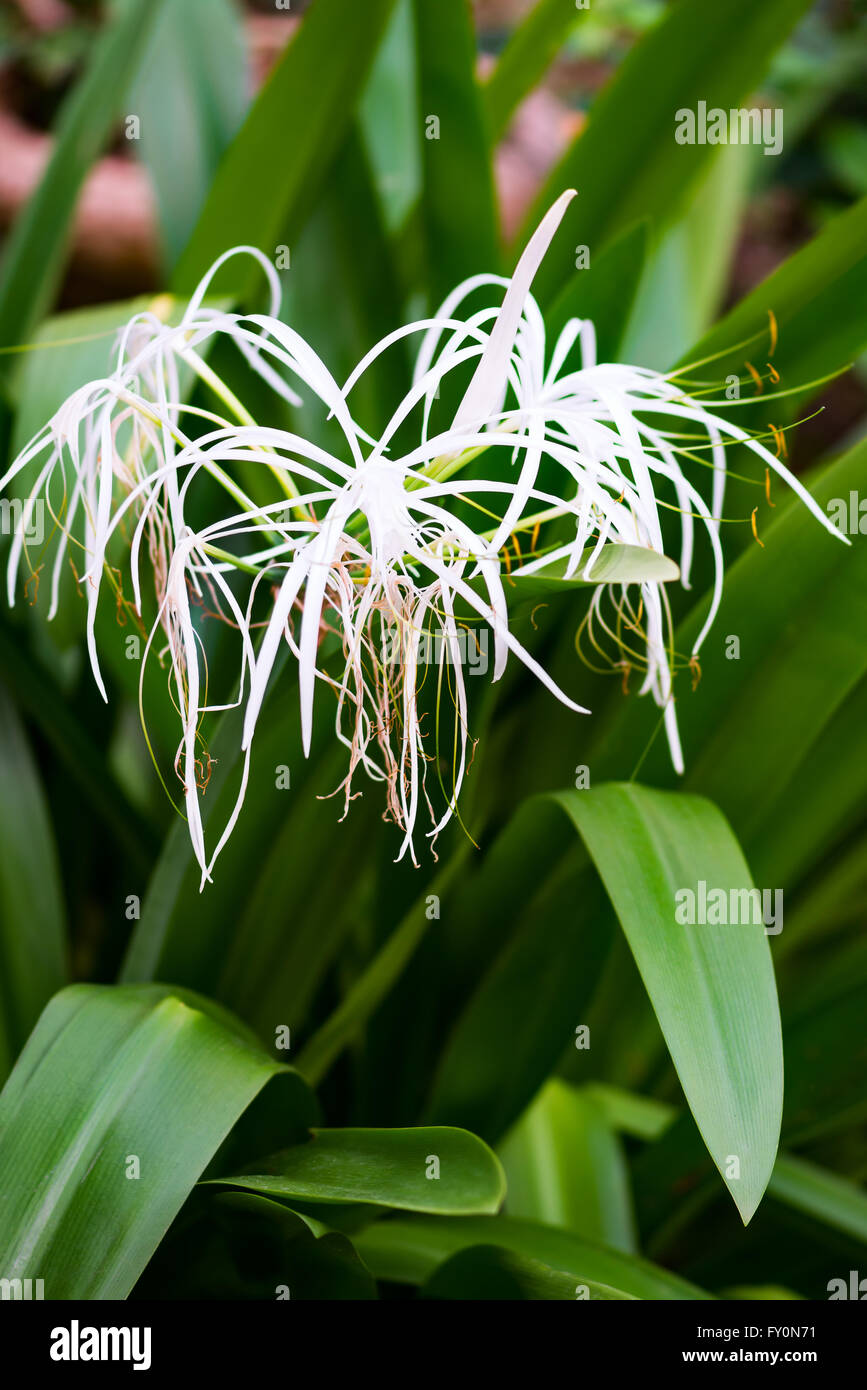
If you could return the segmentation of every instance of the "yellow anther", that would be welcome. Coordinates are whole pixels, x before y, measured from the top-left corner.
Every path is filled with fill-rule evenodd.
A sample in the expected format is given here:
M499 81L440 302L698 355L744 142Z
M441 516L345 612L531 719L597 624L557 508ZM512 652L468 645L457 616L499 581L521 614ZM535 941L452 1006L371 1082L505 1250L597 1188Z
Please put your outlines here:
M751 362L745 360L745 364L756 384L757 394L762 394L764 389L764 388L761 376Z

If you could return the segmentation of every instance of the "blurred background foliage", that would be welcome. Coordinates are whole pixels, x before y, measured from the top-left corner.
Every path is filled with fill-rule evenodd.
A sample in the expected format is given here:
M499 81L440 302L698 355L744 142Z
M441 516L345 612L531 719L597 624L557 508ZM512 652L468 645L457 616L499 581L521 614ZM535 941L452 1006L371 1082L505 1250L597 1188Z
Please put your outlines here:
M367 793L341 824L329 799L340 769L322 709L309 762L301 757L293 677L287 668L267 704L245 810L211 888L200 896L187 834L156 779L138 723L138 665L125 659L126 628L106 609L99 622L111 702L102 705L83 656L83 608L71 574L50 628L39 593L0 617L0 1070L13 1073L0 1102L0 1245L9 1264L25 1248L56 1297L272 1297L285 1284L295 1297L574 1298L577 1283L599 1298L827 1297L827 1282L863 1262L867 1239L865 1045L867 854L867 541L845 552L734 449L725 538L727 591L697 689L677 689L688 773L676 791L654 707L577 663L575 598L518 615L518 634L595 713L576 722L517 667L472 703L471 726L482 735L462 812L478 849L454 826L419 870L393 863L397 837ZM240 241L290 253L282 310L342 378L378 336L435 304L464 274L510 268L541 207L574 181L580 197L536 286L551 324L592 315L604 355L661 369L732 349L712 370L744 374L744 339L765 351L769 308L780 326L775 364L798 396L748 403L738 418L757 429L786 426L790 461L824 503L865 492L867 388L867 13L848 0L678 0L534 0L316 0L284 7L231 0L5 0L0 9L0 425L10 458L77 385L106 371L115 331L138 305L169 289L172 314L218 252ZM772 944L787 1065L782 1144L763 1205L745 1228L711 1161L725 1153L712 1134L725 1097L772 1163L776 1000L764 941L692 962L666 959L664 908L679 858L696 879L737 881L745 858L755 883L785 890L785 928ZM759 103L784 110L784 151L676 146L673 113L699 99L725 107ZM219 825L234 796L239 726L230 714L208 737L214 772L203 803L206 820ZM153 666L144 687L148 730L160 766L171 774L176 735L163 672ZM405 389L410 365L398 355L359 392L358 417L373 432ZM216 350L213 359L258 416L312 432L318 421L258 396L259 384ZM696 631L710 572L697 570L692 593L671 591L681 651ZM203 621L213 678L231 679L233 642ZM144 1153L154 1178L146 1196L117 1178L124 1153ZM257 302L243 267L216 282L226 301ZM37 1202L46 1173L61 1173L51 1205ZM572 245L588 244L590 268L576 272ZM291 791L275 790L276 766L291 767ZM442 120L440 141L423 138L429 114ZM591 792L564 791L588 767ZM748 523L758 503L760 549ZM423 1177L432 1154L443 1177Z

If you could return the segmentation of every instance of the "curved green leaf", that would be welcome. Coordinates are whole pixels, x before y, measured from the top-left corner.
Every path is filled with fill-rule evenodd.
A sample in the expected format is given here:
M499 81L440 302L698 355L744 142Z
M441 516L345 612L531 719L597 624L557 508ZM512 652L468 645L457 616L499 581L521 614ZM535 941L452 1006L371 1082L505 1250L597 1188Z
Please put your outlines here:
M437 1267L421 1289L421 1297L428 1299L465 1300L573 1301L580 1297L589 1301L604 1301L630 1299L635 1297L598 1283L576 1285L575 1277L564 1271L553 1269L539 1261L495 1245L478 1245L459 1252Z
M507 1214L540 1220L628 1252L635 1252L636 1246L628 1171L620 1140L609 1123L603 1109L589 1093L553 1079L547 1083L502 1142L499 1152L507 1176Z
M586 792L565 792L556 797L580 832L615 908L650 997L691 1110L708 1149L746 1224L755 1212L773 1169L780 1132L783 1091L783 1062L779 1012L770 950L762 921L745 923L744 897L753 887L747 863L722 814L709 802L694 796L661 792L632 784L608 784ZM698 904L702 882L708 892L720 889L726 900L722 926L701 922ZM695 925L679 922L675 914L678 896L685 891L695 895Z
M309 1142L273 1155L255 1174L215 1178L210 1180L284 1199L320 1203L364 1203L448 1215L496 1213L505 1195L505 1179L498 1159L482 1141L464 1130L441 1127L418 1128L315 1130Z
M354 1243L362 1258L377 1278L400 1283L421 1284L450 1257L473 1246L496 1246L571 1275L577 1284L602 1285L639 1299L680 1300L705 1299L710 1296L681 1278L638 1258L585 1241L567 1232L532 1221L499 1216L458 1218L405 1218L380 1221L354 1236Z
M125 1299L198 1178L238 1118L271 1077L293 1073L266 1055L229 1015L205 999L159 986L129 987L73 986L56 995L45 1009L0 1097L0 1238L6 1278L43 1278L47 1299ZM309 1123L315 1107L301 1079L295 1076L293 1119Z
M594 104L586 127L545 182L515 243L521 247L543 214L565 188L577 187L579 195L564 218L565 233L537 276L534 293L546 305L574 273L573 248L578 243L600 251L605 241L640 218L651 217L658 225L672 219L686 190L717 146L703 143L679 144L675 138L676 112L696 108L699 101L728 110L749 98L772 56L807 8L810 0L769 0L758 6L751 0L722 0L709 8L705 0L680 0L627 56Z
M459 281L474 273L499 269L496 209L490 159L480 93L475 78L476 46L472 12L467 0L439 0L434 7L425 0L413 0L418 61L418 92L420 136L423 156L422 223L427 255L428 289L437 304Z
M512 846L530 832L548 845L557 844L557 829L543 813L545 803L562 808L580 834L624 930L700 1131L745 1221L751 1217L769 1180L778 1142L782 1101L782 1052L778 1006L770 952L762 923L746 925L681 924L677 919L678 893L694 893L697 918L700 883L741 900L753 888L748 867L725 819L713 805L696 797L660 792L630 784L610 784L529 803L519 824L502 838ZM581 981L581 947L600 910L581 881L566 878L561 893L504 952L460 1018L442 1059L427 1118L441 1122L460 1122L485 1134L497 1131L519 1096L521 1109L568 1044L568 1033L561 1006L564 958L553 953L553 941L575 939L576 951L566 978ZM505 1080L487 1059L483 1042L510 1028L511 1070ZM555 982L547 992L540 984L551 968ZM581 1016L573 1002L572 1021Z
M314 0L294 39L268 79L221 163L191 238L175 270L172 284L181 292L189 292L222 251L239 244L252 244L272 256L277 246L297 236L349 128L356 102L390 15L395 0L369 0L362 8L352 0ZM260 270L247 258L235 258L221 275L220 286L242 299L259 282Z

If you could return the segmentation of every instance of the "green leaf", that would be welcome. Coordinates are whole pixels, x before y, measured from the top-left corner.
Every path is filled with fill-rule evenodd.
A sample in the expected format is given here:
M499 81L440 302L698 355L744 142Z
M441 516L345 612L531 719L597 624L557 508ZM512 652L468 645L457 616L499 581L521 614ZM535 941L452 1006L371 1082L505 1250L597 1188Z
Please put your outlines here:
M537 84L562 48L578 21L590 12L588 7L580 9L563 0L536 0L526 17L515 26L483 89L491 140L494 144L502 137L516 109Z
M0 683L0 783L4 789L0 802L0 1075L5 1076L46 1002L66 980L66 922L54 835L39 774L23 726L5 687Z
M766 1186L776 1152L782 1101L782 1059L779 1018L770 953L763 926L680 925L675 918L677 893L705 881L709 889L750 890L752 879L735 840L717 808L697 798L662 793L631 785L610 785L528 802L490 854L490 863L479 876L479 899L493 920L510 919L523 901L523 880L528 871L547 885L484 978L459 1019L443 1053L425 1118L434 1123L460 1123L492 1139L519 1114L566 1048L588 987L594 985L605 947L605 914L597 886L565 859L554 877L550 871L569 846L552 808L563 808L583 839L629 942L690 1104L712 1157L724 1175L730 1156L738 1157L741 1175L729 1185L743 1218L749 1219ZM485 1039L509 1036L508 1071ZM563 978L571 981L571 993L562 989Z
M764 925L681 924L675 916L677 897L685 889L697 895L699 882L728 895L752 889L749 870L732 832L716 807L698 797L661 792L632 784L612 784L556 796L584 841L615 908L650 997L695 1121L745 1223L757 1209L773 1168L779 1136L782 1107L782 1042L772 962Z
M586 1090L578 1090L555 1079L548 1082L503 1141L499 1151L506 1174L508 1192L507 1205L508 1215L536 1219L628 1252L636 1251L628 1172L620 1141L608 1122L602 1108Z
M496 272L499 267L497 220L490 157L481 99L475 77L476 45L471 9L466 0L441 0L433 7L425 0L415 0L414 8L418 66L418 98L423 157L422 223L428 263L428 286L432 299L437 303L463 278L482 271Z
M377 1278L399 1283L422 1284L445 1260L473 1246L496 1246L571 1275L577 1284L602 1285L639 1299L705 1299L709 1296L679 1277L638 1258L585 1241L568 1232L531 1221L499 1216L492 1217L391 1219L377 1222L355 1236L354 1243L361 1257Z
M575 1277L564 1271L553 1269L539 1261L495 1245L478 1245L460 1251L437 1267L421 1289L421 1296L426 1299L465 1300L574 1301L577 1297ZM589 1301L629 1299L635 1297L598 1283L583 1285L582 1296Z
M261 1050L230 1016L208 1001L160 986L130 987L73 986L55 996L44 1011L0 1097L0 1239L6 1277L44 1279L46 1296L55 1299L125 1299L204 1168L239 1117L269 1079L277 1075L294 1076L294 1118L309 1124L314 1104L300 1079ZM132 1177L132 1159L138 1160L138 1175Z
M576 187L579 195L564 217L564 234L537 276L534 292L543 304L550 302L572 273L572 247L582 244L601 252L602 244L640 218L650 217L658 227L674 218L685 193L717 146L705 144L680 144L675 140L676 113L685 108L695 110L700 99L710 108L734 109L752 94L771 57L806 10L810 0L769 0L758 6L751 0L725 0L709 8L705 0L681 0L629 53L592 107L588 123L544 184L515 243L521 247L546 210L566 187ZM635 110L640 93L640 118Z
M271 1156L255 1174L211 1179L217 1182L288 1200L322 1203L363 1203L447 1215L496 1213L505 1195L505 1179L498 1159L479 1138L458 1128L429 1128L329 1129L315 1130L310 1141Z
M174 262L188 241L220 160L242 120L246 105L247 75L245 57L246 38L239 10L233 0L165 0L130 94L130 109L140 117L141 131L138 149L153 181L159 209L161 232L169 263Z
M86 175L107 142L139 62L150 28L160 12L162 0L116 0L111 23L104 25L93 47L87 69L64 103L57 123L54 150L39 186L16 223L5 251L0 288L0 322L4 344L24 343L52 301L60 279L72 215Z
M365 144L375 175L375 184L383 210L383 217L390 232L396 231L417 201L421 184L421 152L417 128L417 88L414 46L413 0L398 0L374 64L359 107L359 120Z
M678 580L680 571L677 564L666 556L647 547L613 543L604 546L593 563L590 578L584 578L582 565L592 559L592 549L585 552L573 577L565 578L566 561L557 561L525 576L516 572L505 581L514 587L514 598L522 600L549 595L567 594L581 587L595 587L600 584L634 584L644 582L666 583Z
M278 244L293 244L348 130L360 92L392 11L394 0L370 0L362 8L352 0L315 0L286 52L272 72L220 166L192 236L176 268L172 284L181 292L190 292L215 259L230 246L253 244L272 257ZM259 283L260 269L248 258L234 258L220 277L220 286L242 299Z

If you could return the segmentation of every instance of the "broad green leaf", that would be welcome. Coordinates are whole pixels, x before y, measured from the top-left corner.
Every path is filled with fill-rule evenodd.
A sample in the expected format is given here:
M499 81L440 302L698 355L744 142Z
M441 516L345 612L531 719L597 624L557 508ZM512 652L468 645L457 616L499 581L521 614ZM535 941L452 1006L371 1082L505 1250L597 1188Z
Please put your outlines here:
M516 109L537 84L560 51L577 22L589 12L589 7L579 8L564 0L535 0L528 13L514 28L483 89L486 110L492 143L497 143L504 133Z
M15 225L5 251L0 282L0 335L4 344L24 343L53 299L61 274L71 219L82 184L90 168L107 143L142 54L151 27L159 13L163 0L115 0L111 22L104 26L93 47L87 69L64 103L57 123L54 149L39 186Z
M696 1123L745 1223L752 1217L767 1185L777 1152L782 1106L782 1043L773 967L763 924L683 924L675 915L680 893L691 892L696 910L701 883L726 895L725 922L734 917L730 906L753 887L744 857L723 816L712 804L694 796L666 793L633 784L609 784L556 797L583 839L614 906L647 989Z
M525 1106L568 1045L571 1028L579 1021L587 982L595 982L604 945L605 912L598 886L564 861L558 878L550 868L568 848L552 808L563 808L582 838L626 935L703 1137L721 1173L735 1155L741 1176L730 1183L731 1194L746 1220L754 1211L769 1176L776 1150L782 1100L782 1059L778 1011L770 953L762 925L680 925L675 915L679 890L697 892L700 879L710 888L747 892L752 886L748 868L728 827L715 807L696 798L661 793L633 785L605 785L528 803L491 853L491 869L479 879L492 895L486 905L497 921L497 884L506 885L503 910L513 918L526 863L551 886L495 960L459 1019L442 1055L426 1117L430 1122L462 1124L495 1139ZM501 1058L484 1045L486 1037L509 1037L509 1069L504 1076ZM575 982L571 995L561 989L563 977Z
M245 111L248 80L245 46L246 38L236 0L165 0L130 94L130 110L140 117L140 142L137 149L151 175L158 202L161 233L169 264L173 263L188 241L220 160L242 120Z
M619 1138L609 1124L602 1108L589 1094L554 1079L547 1083L500 1145L499 1153L507 1176L507 1214L542 1221L629 1252L636 1249L628 1171Z
M564 218L564 234L538 274L534 292L543 304L550 302L571 274L571 248L582 243L599 252L604 242L640 218L650 217L658 227L673 219L689 187L717 146L702 143L680 144L675 138L677 113L705 102L707 108L736 109L751 96L770 59L807 8L809 0L769 0L758 6L751 0L723 0L709 8L705 0L680 0L626 57L591 109L588 123L545 182L515 243L521 247L546 210L566 187L577 187L579 195ZM640 92L640 119L636 114L636 94Z
M495 1214L505 1196L505 1181L499 1161L481 1140L459 1128L315 1129L309 1142L271 1156L256 1173L211 1180L286 1200L322 1203L362 1203L447 1215Z
M57 1299L125 1299L191 1189L239 1117L272 1076L294 1076L292 1109L287 1112L287 1129L313 1117L313 1102L300 1079L257 1047L251 1036L211 1002L163 987L72 986L54 997L43 1013L0 1097L0 1238L6 1278L44 1278L46 1297Z
M498 1216L493 1217L392 1219L376 1222L353 1238L360 1255L377 1278L399 1283L422 1284L447 1260L461 1251L480 1245L496 1246L571 1275L577 1284L602 1285L639 1299L680 1300L705 1299L710 1296L679 1277L638 1258L582 1240L571 1233L530 1221Z
M54 835L42 785L24 727L4 685L0 684L0 821L0 1075L5 1076L43 1007L66 980L66 922Z
M418 61L418 116L422 146L423 183L421 217L427 257L428 289L436 304L461 280L480 271L497 272L499 265L497 222L492 173L480 93L475 78L476 47L472 13L467 0L440 0L434 7L425 0L413 0Z
M575 1301L579 1294L574 1275L550 1267L542 1262L495 1245L477 1245L460 1251L437 1267L419 1292L426 1299L453 1300ZM597 1283L582 1285L580 1296L589 1301L628 1299L635 1297Z
M294 39L268 79L222 161L191 238L175 270L172 282L177 290L189 293L221 252L239 244L253 244L272 257L280 244L293 245L349 128L358 97L393 8L394 0L370 0L362 8L352 0L314 0ZM220 275L220 289L241 299L259 283L261 272L249 258L235 258Z

